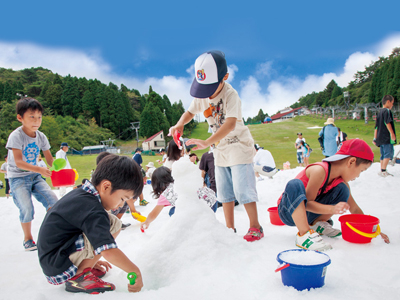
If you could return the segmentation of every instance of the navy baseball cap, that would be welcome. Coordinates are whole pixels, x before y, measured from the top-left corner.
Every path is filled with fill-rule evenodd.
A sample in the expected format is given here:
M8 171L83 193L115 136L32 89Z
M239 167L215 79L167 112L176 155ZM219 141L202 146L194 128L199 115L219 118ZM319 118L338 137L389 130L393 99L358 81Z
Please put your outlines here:
M197 58L195 64L195 77L192 84L190 91L191 96L198 98L207 98L213 95L217 89L220 83L228 71L224 53L217 50L212 50L204 53Z
M61 147L69 147L68 144L69 143L64 142L62 144L61 142Z

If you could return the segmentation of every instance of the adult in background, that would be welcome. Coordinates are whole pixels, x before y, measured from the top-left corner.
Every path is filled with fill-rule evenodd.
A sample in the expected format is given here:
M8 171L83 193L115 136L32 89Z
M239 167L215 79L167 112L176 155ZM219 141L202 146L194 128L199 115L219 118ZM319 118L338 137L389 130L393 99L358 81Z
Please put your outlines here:
M322 154L326 156L324 157L329 157L333 155L337 152L338 147L336 142L338 134L338 130L334 123L334 119L332 118L328 118L326 122L323 124L327 125L323 127L319 133L319 136L324 136L323 142L324 148L322 152Z
M5 160L5 163L2 164L0 169L0 173L4 173L4 177L6 186L5 188L5 192L7 199L8 199L10 195L10 188L9 181L7 175L7 165L8 167L7 159L7 155L4 156Z
M203 154L200 161L199 168L202 172L202 176L207 186L211 189L217 194L217 191L215 177L215 167L214 162L213 147L211 146L209 151Z
M67 163L64 169L71 169L71 166L68 160L66 152L68 152L69 148L68 143L64 142L62 144L61 142L60 150L56 152L56 159L61 158L65 159ZM66 187L64 186L65 187L60 187L59 190L60 198L64 196L66 193Z
M301 141L306 142L305 137L304 139L301 132L300 132L298 133L297 134L297 138L295 142L295 147L297 151L297 160L299 164L299 166L304 166L303 153L301 143Z
M253 159L254 163L254 167L255 175L257 179L257 181L260 181L264 179L260 175L260 174L269 178L272 179L274 175L278 172L278 168L277 170L276 167L272 154L267 150L265 150L257 144L254 145L254 146L256 150L256 154Z

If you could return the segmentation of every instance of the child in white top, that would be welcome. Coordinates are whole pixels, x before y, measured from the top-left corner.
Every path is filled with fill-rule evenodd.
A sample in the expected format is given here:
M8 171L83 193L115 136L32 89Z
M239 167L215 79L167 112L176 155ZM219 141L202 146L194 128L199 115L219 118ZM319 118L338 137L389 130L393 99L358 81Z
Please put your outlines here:
M148 228L151 222L155 220L165 206L172 206L168 214L171 216L175 213L175 203L178 197L178 196L174 191L174 180L171 174L171 170L168 168L163 166L156 169L153 173L152 177L151 182L153 189L153 194L155 198L159 198L157 204L147 217L146 221L141 224L142 231ZM216 197L214 191L206 187L202 187L197 193L200 200L204 200L209 206L215 212L218 206Z

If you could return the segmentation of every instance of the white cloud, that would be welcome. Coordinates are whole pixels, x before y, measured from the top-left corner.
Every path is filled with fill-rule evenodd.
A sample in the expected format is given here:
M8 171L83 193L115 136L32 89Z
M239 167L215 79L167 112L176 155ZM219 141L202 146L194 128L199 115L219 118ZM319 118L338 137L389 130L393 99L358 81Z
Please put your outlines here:
M194 64L188 67L186 76L179 77L166 75L161 78L150 77L145 79L123 76L114 73L111 66L103 60L98 51L83 51L74 49L54 48L25 43L0 42L0 67L11 68L15 70L40 66L51 70L63 76L70 74L77 77L96 78L105 83L112 82L118 85L123 83L129 88L136 88L143 94L148 92L149 84L160 95L166 94L172 102L181 100L187 109L192 99L189 93L194 71ZM373 61L377 60L379 56L388 56L394 47L400 46L400 34L394 34L371 48L370 52L357 52L350 54L341 71L337 73L326 73L322 75L310 75L303 79L294 76L290 77L278 77L262 88L259 78L266 77L272 78L277 72L273 69L271 61L265 61L257 66L255 73L239 83L234 83L242 100L243 118L256 116L260 108L271 115L296 102L300 97L312 92L323 90L333 78L341 87L345 86L352 80L355 73L362 70ZM228 66L229 76L228 82L233 82L239 70L237 66L233 64ZM141 59L149 59L144 52Z

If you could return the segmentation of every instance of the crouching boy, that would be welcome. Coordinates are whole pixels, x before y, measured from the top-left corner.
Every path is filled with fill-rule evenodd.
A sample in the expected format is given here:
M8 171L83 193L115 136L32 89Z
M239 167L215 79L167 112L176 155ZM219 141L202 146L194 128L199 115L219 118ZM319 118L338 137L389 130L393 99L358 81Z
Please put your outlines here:
M369 168L374 158L373 152L365 141L358 139L353 139L344 142L338 152L334 155L319 162L310 165L298 174L295 179L289 181L281 197L278 201L278 210L281 220L286 224L290 226L296 226L299 232L296 236L296 246L304 249L322 251L331 249L332 247L322 239L320 235L324 235L330 237L336 237L341 235L340 230L332 228L331 216L335 214L342 214L348 210L352 213L357 214L363 214L363 212L351 195L350 188L348 182L357 178L361 173ZM382 238L389 244L389 239L385 234L381 233Z
M38 251L40 264L49 283L57 285L64 283L66 291L75 293L82 292L93 294L114 290L115 286L100 279L111 267L110 263L127 272L135 272L137 276L136 283L128 286L128 292L139 292L143 286L141 273L139 269L117 246L115 239L121 230L121 221L115 216L106 212L118 207L128 200L141 194L143 187L143 182L140 167L132 160L126 157L114 155L109 155L100 162L93 174L91 182L87 181L80 189L75 189L58 201L46 215L40 229L38 241ZM98 261L103 256L107 261Z

